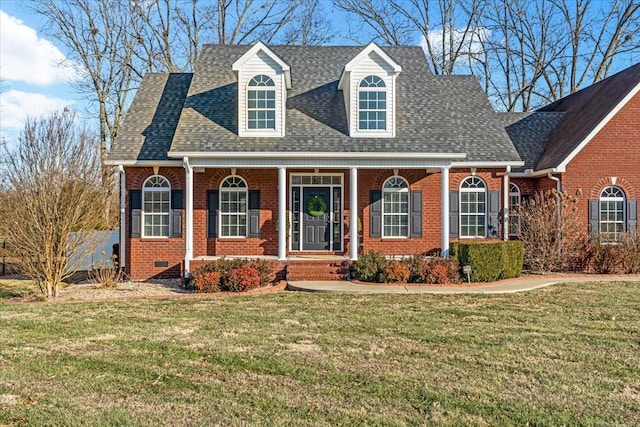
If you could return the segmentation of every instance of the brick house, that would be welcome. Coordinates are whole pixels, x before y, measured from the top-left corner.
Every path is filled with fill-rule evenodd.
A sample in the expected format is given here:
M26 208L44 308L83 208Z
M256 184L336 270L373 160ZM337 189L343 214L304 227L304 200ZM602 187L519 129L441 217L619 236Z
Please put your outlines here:
M509 204L536 190L559 186L584 198L585 227L633 229L637 218L636 191L640 191L639 64L531 114L496 113L473 76L433 76L420 47L266 46L261 43L251 46L205 45L195 73L146 74L109 155L109 163L118 167L121 179L121 261L132 279L186 275L201 263L223 256L263 257L272 260L277 270L287 266L293 278L341 278L341 266L365 250L382 250L390 256L438 250L446 254L453 239L509 239ZM603 218L617 215L622 208L622 223Z

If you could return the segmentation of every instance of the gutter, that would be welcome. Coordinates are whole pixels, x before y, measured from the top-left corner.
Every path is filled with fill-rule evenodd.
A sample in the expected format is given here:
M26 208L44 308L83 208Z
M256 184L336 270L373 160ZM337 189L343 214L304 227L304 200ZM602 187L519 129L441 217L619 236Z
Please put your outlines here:
M333 152L256 152L241 152L169 152L167 156L174 157L205 158L225 158L223 159L236 158L240 159L285 158L299 157L306 158L323 158L334 159L337 157L351 159L413 159L417 158L422 159L441 159L445 160L460 159L466 158L466 153L415 153L409 152L405 153L389 152L343 152L339 153Z
M523 172L511 172L510 176L517 178L532 178L548 176L551 174L562 173L566 171L562 168L548 168L536 171L532 169L527 169ZM550 178L555 180L558 178Z

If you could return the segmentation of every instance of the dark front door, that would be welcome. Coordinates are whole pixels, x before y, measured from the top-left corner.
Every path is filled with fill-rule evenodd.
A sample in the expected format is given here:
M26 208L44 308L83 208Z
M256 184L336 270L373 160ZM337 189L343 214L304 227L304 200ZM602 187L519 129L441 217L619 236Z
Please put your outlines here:
M303 229L304 227L302 250L321 251L330 249L330 234L331 230L330 223L330 187L311 187L309 188L303 188L303 201L302 205L303 215Z

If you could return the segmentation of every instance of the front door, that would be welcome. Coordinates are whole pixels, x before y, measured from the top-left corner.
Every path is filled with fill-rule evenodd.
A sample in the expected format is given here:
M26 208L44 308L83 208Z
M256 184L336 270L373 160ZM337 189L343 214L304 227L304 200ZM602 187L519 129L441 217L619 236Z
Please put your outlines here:
M303 187L303 201L302 205L303 215L303 226L304 228L302 250L315 251L324 251L330 249L330 234L331 230L330 215L330 196L331 192L329 187Z

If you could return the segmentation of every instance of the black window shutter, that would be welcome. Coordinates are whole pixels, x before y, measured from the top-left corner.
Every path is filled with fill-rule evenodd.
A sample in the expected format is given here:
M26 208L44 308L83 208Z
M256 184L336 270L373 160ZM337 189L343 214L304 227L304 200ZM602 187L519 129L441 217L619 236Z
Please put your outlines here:
M219 202L219 192L216 190L207 190L207 237L218 237L217 229L217 225Z
M597 238L599 235L599 228L600 204L598 199L591 199L587 202L589 203L589 207L588 211L589 215L589 233L593 238Z
M171 190L171 237L181 237L182 235L183 192L182 190Z
M414 238L418 238L422 237L422 191L412 191L411 194L410 233L410 237Z
M627 200L627 211L626 232L633 232L637 231L638 213L638 200Z
M370 237L375 238L382 238L382 192L379 190L372 190L370 193Z
M488 237L498 237L500 233L500 195L499 191L490 191L488 195L489 195L488 216Z
M141 219L142 197L142 190L129 190L130 218L130 237L136 238L141 237Z
M459 192L451 189L449 199L449 209L450 215L449 219L450 231L450 237L459 237Z
M248 237L260 237L260 190L250 190L248 196L249 196L248 207Z

